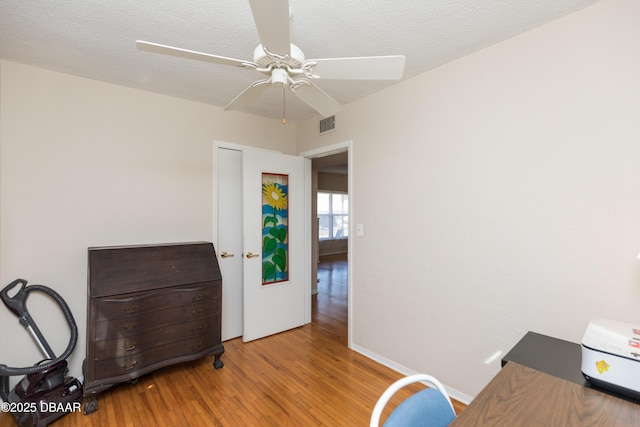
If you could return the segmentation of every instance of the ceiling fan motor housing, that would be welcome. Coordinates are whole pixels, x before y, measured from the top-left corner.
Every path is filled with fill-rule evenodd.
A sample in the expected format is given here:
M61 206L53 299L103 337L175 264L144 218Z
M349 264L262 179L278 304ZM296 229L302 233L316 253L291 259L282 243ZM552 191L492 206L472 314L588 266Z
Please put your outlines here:
M266 51L260 43L254 51L254 62L258 68L262 68L266 69L273 68L281 68L300 69L305 60L304 54L300 48L293 44L290 44L290 54L281 54L277 52L270 52L267 47Z
M286 69L282 68L274 68L271 73L271 84L278 87L283 87L287 86L288 80L288 74Z

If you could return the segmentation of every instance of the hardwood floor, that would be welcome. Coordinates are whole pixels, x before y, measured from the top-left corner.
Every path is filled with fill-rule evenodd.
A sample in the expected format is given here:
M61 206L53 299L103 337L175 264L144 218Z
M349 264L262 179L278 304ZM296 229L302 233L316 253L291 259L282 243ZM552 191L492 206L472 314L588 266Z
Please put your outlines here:
M90 415L79 413L68 414L52 424L56 427L95 426L307 426L317 425L338 426L368 426L372 408L386 387L403 376L347 348L347 263L345 257L332 257L322 260L319 269L318 294L313 297L312 323L274 336L246 343L239 338L225 341L224 368L213 370L211 357L162 369L142 377L134 384L122 384L98 395L98 411ZM415 385L402 390L391 402L398 402L423 386ZM0 413L0 427L13 426L15 422L9 413ZM454 401L458 414L464 406Z

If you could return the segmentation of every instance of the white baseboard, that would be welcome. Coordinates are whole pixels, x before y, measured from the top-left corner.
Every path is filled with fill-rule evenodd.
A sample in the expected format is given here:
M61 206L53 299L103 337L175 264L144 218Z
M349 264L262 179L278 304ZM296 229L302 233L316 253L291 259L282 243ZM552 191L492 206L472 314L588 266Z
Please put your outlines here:
M393 361L361 347L352 344L351 349L389 368L406 376L416 374L417 372ZM472 397L455 389L450 387L443 383L444 386L451 398L456 400L466 405L469 405L473 399ZM428 374L430 372L422 372Z

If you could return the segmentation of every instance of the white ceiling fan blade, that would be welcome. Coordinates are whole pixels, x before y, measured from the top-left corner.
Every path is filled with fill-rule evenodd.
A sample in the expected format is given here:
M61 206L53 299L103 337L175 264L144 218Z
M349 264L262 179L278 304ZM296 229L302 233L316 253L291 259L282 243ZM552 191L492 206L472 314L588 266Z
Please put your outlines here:
M394 55L390 56L360 57L313 59L305 61L303 69L311 71L311 75L304 73L309 77L325 79L368 80L397 80L402 78L404 70L405 58L403 55Z
M301 79L292 83L291 90L302 100L318 112L324 117L328 117L336 113L341 110L342 105L318 87L307 80Z
M290 54L290 41L289 4L288 0L249 0L252 12L262 46L266 48L270 52L284 56Z
M255 82L234 99L228 104L224 108L225 111L232 110L241 110L250 104L267 89L270 85L270 79L266 79L264 80L260 80Z
M254 68L257 66L249 61L240 60L221 56L213 55L185 49L139 40L137 40L136 45L139 50L178 57L201 61L205 61L225 65L240 67Z

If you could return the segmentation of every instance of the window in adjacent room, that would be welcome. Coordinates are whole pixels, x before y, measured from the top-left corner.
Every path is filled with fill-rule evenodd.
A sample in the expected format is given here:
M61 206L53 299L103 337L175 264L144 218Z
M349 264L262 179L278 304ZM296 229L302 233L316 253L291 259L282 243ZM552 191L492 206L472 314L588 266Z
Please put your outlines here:
M349 207L348 194L325 192L318 192L317 197L317 209L319 221L319 240L347 238L348 234L349 215L348 208Z

